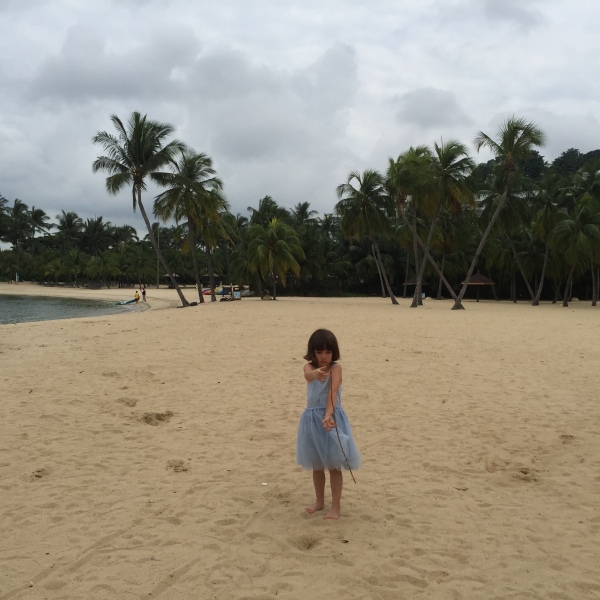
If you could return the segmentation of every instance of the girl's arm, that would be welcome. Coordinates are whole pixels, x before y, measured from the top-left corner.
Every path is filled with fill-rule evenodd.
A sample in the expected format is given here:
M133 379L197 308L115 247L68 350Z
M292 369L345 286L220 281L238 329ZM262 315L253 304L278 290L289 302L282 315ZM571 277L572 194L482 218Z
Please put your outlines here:
M323 382L327 379L328 375L324 372L322 368L316 368L310 363L304 364L304 376L307 382L310 382L316 379L318 379Z
M331 386L328 395L326 406L324 423L330 421L334 410L339 388L342 382L342 366L336 363L330 370Z

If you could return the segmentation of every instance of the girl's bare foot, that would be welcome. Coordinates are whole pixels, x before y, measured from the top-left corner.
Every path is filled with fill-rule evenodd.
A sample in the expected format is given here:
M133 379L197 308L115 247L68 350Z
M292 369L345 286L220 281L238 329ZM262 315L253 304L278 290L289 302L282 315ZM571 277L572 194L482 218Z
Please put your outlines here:
M341 510L332 508L324 515L323 519L328 520L335 520L339 519L340 515L340 511Z
M305 512L312 514L323 509L324 505L317 502L316 502L311 506L305 508Z

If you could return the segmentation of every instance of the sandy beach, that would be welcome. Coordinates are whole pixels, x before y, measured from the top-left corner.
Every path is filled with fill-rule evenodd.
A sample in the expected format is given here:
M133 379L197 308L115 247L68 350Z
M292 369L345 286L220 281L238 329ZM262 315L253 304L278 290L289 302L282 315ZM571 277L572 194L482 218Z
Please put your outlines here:
M576 600L600 597L600 374L600 309L576 301L570 307L466 301L466 311L450 311L450 302L428 300L423 308L409 310L409 299L394 308L388 300L283 298L271 303L252 298L179 309L175 291L148 289L149 310L123 315L0 326L0 599L96 600L136 598L246 600L345 598L370 600L423 599L495 599ZM334 330L340 343L344 373L343 402L365 461L355 484L346 474L340 521L329 522L303 511L313 500L312 475L295 465L295 433L306 395L302 369L307 339L317 326ZM123 290L71 290L0 284L0 292L123 299ZM193 290L185 290L189 301L197 300Z

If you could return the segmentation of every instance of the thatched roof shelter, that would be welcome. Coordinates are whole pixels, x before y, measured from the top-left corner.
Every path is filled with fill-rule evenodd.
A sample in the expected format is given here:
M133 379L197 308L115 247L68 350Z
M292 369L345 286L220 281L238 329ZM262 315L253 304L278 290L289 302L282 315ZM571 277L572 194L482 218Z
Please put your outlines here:
M469 280L467 285L473 285L477 286L477 290L476 301L479 302L479 294L480 286L489 285L491 286L495 285L495 282L483 275L478 271L477 273L471 276ZM460 283L464 286L465 281Z

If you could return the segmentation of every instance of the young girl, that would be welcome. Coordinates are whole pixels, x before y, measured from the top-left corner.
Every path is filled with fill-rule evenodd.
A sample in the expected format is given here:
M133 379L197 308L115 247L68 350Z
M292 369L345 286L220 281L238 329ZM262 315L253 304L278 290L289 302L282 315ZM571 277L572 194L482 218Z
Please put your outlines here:
M340 505L343 481L342 468L356 469L360 466L361 458L352 436L351 426L341 405L342 366L337 363L340 356L338 343L333 333L325 329L318 329L311 335L305 360L310 361L304 367L304 376L307 382L307 406L302 415L299 423L296 454L296 462L305 468L312 470L316 497L316 502L305 510L311 514L324 508L325 480L325 469L329 470L332 499L331 509L325 514L324 519L338 519L340 515Z

